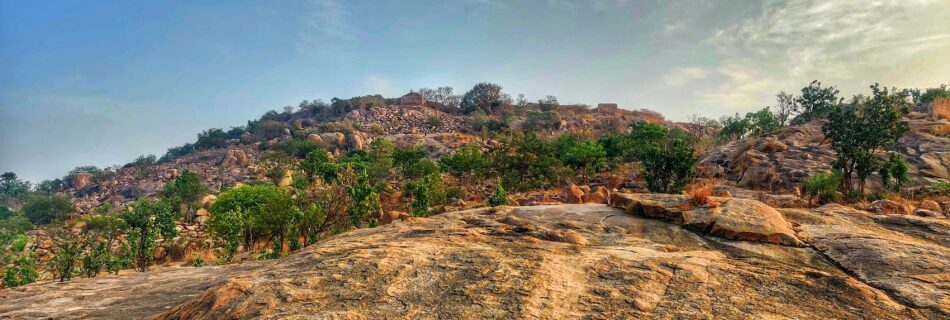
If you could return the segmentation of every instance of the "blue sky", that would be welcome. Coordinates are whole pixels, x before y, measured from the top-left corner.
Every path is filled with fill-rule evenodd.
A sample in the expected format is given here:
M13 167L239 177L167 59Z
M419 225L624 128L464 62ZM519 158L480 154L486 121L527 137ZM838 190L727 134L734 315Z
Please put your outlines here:
M521 93L532 99L554 94L563 103L616 102L627 108L651 108L679 121L697 113L713 117L763 108L774 103L774 95L780 90L795 91L815 78L840 87L845 94L861 93L873 82L900 87L926 87L950 82L950 0L866 1L681 1L565 0L535 1L198 1L176 2L138 1L0 1L0 171L13 171L32 181L58 177L77 165L105 166L124 163L145 152L160 155L169 147L193 141L196 133L210 127L229 127L304 99L344 97L376 93L394 97L415 88L449 85L462 93L480 80L500 83L512 96Z

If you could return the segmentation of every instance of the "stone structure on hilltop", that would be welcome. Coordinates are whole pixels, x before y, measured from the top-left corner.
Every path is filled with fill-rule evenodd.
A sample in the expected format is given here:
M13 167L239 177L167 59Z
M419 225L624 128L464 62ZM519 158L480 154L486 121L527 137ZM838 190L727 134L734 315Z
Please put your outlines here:
M407 105L424 106L428 105L426 99L419 93L411 92L399 98L399 105Z

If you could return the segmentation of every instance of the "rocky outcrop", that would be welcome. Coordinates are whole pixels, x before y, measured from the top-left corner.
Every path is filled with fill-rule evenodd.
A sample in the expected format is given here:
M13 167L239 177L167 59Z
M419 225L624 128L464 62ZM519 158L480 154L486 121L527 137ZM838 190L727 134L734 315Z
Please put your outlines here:
M125 272L121 275L0 290L0 318L97 318L224 319L247 318L388 319L392 318L685 319L945 319L948 287L946 283L950 229L944 221L910 216L871 214L839 206L828 206L812 211L805 209L783 209L782 214L799 225L804 239L819 251L759 242L733 241L694 232L659 219L642 218L608 206L589 204L483 208L443 214L424 219L411 218L370 229L361 229L337 235L280 260L201 268L156 268L146 273ZM722 206L758 206L735 198ZM676 202L668 195L654 198L653 202ZM747 215L744 210L727 208L739 215Z
M798 224L799 234L803 240L818 250L842 268L864 282L887 292L899 300L914 307L930 309L950 318L950 223L943 220L900 215L876 215L831 203L815 210L793 209L782 209L785 216Z
M800 125L784 128L759 137L754 137L731 142L710 151L700 162L700 175L719 178L733 182L741 187L753 189L777 191L792 191L808 176L817 172L830 172L835 157L820 128L826 121L815 121ZM909 174L913 185L928 185L933 182L950 180L950 136L934 134L932 127L950 124L947 120L934 120L922 118L905 118L904 121L911 130L902 137L893 148L903 154L909 165ZM877 184L875 180L871 178L870 184Z
M628 214L671 221L686 228L733 240L746 240L772 243L799 247L804 245L796 236L791 224L786 221L775 209L755 200L711 197L720 206L695 206L686 195L650 194L634 194L614 193L609 200L611 205L625 210Z
M96 278L77 279L63 283L36 284L12 289L0 289L0 319L148 319L177 305L195 297L209 288L220 284L229 278L274 263L272 262L255 262L224 266L211 266L199 268L185 267L153 267L149 272L141 273L130 270L123 271L118 275L101 275Z

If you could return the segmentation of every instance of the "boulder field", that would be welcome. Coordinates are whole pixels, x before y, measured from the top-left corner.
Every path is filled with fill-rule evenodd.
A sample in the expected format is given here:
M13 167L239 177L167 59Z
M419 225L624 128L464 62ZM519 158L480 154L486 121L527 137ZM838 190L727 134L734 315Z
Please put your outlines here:
M576 204L483 208L397 221L377 228L355 230L327 239L282 259L266 263L195 269L194 282L162 280L187 276L182 269L33 285L0 291L0 318L95 318L234 319L252 318L283 319L576 319L945 319L950 317L950 248L950 229L944 220L911 216L879 215L839 206L827 206L815 209L773 209L754 200L722 199L718 207L688 207L685 197L666 195L613 195L610 204ZM118 290L124 285L148 285L149 290ZM153 301L174 291L176 298ZM103 297L127 302L102 303Z

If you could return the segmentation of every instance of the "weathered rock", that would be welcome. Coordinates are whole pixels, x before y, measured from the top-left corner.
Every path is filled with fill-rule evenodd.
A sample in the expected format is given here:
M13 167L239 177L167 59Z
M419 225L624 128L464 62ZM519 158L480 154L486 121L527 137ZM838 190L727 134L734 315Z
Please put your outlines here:
M921 201L919 205L918 206L919 209L923 209L936 212L942 212L942 210L940 206L937 202L932 200L927 199L922 201Z
M282 178L278 181L277 185L280 187L288 187L292 185L293 185L293 177L294 171L292 170L287 170Z
M914 307L929 308L942 314L942 318L950 317L950 223L935 219L896 215L878 216L862 211L831 203L813 211L801 209L783 209L782 211L789 220L797 223L801 238L846 270L868 284L886 291L900 300Z
M914 211L914 215L924 217L941 218L945 218L945 216L941 213L935 212L930 210L922 209L919 208Z
M318 134L309 134L308 137L308 139L312 142L319 144L323 144L324 142L320 135Z
M88 186L92 183L93 175L87 172L80 172L72 176L71 185L72 183L73 188L78 189L83 189Z
M905 215L912 214L914 208L907 201L901 200L881 199L873 202L868 206L868 210L874 212L884 214L898 214Z
M671 221L684 227L729 239L765 242L794 246L803 246L802 242L797 238L789 223L773 208L754 200L734 198L712 198L721 205L717 207L693 205L688 197L684 195L654 194L633 194L613 193L610 202L611 206L622 208L629 214Z
M584 192L575 184L570 184L562 190L560 195L562 202L572 204L578 204L583 202L584 196Z
M616 190L622 187L624 187L623 186L625 182L625 178L622 176L611 176L608 180L607 184L607 188L610 190Z
M602 205L561 205L500 209L479 209L438 215L429 219L353 231L307 248L275 264L233 278L166 312L159 319L294 318L305 314L307 318L403 318L426 319L453 318L500 318L567 319L590 318L631 319L854 319L885 319L938 318L930 312L907 308L880 291L849 277L809 250L754 243L718 243L661 221L636 218Z
M602 186L598 186L591 192L584 195L584 203L606 204L609 194L606 188Z
M390 211L385 213L384 213L380 219L380 225L383 225L391 223L395 221L402 220L407 220L412 217L406 213L398 211Z
M199 201L199 205L203 208L207 208L210 209L210 208L214 203L217 199L217 196L210 194L203 196Z

